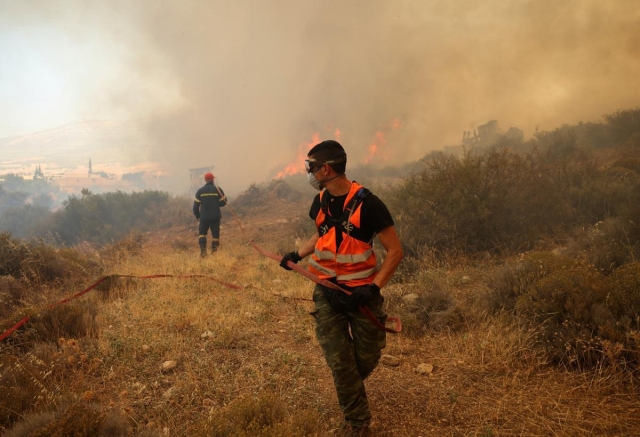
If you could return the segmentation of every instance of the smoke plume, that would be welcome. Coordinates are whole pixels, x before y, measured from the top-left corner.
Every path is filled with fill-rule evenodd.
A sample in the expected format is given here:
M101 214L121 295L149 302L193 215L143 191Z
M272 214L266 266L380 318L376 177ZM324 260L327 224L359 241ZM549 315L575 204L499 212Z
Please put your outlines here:
M100 103L131 110L130 118L140 117L151 159L163 162L177 178L186 177L186 168L213 164L220 185L231 191L272 176L296 158L298 148L318 132L321 139L334 138L336 128L352 162L367 160L368 148L380 130L385 132L385 156L391 164L416 159L430 150L461 143L462 132L496 118L502 127L518 126L528 138L536 128L552 129L564 123L598 120L604 113L640 105L640 11L635 0L500 1L378 0L359 2L297 0L146 2L114 1L108 6L88 8L84 2L70 2L68 7L48 12L47 19L83 20L84 25L69 25L81 38L93 21L124 54L127 73L104 90ZM392 128L395 119L400 121L402 128Z

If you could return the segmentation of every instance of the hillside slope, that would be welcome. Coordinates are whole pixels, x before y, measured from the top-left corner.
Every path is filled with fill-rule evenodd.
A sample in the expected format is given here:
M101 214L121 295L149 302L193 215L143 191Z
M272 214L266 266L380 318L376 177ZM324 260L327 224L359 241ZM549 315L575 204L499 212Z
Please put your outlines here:
M37 384L27 383L21 390L35 393L30 403L35 412L25 415L26 421L4 435L29 435L25 429L45 429L82 428L90 411L101 411L97 419L119 431L109 435L233 436L248 435L342 435L342 421L330 373L315 338L310 298L313 285L301 276L282 270L275 261L259 255L246 241L228 214L223 223L221 251L204 259L198 258L196 224L146 236L137 247L118 246L102 257L107 275L205 275L209 278L112 279L78 300L93 310L93 330L87 337L58 339L57 344L42 342L26 355L20 355L20 332L10 344L1 345L4 358L11 356L30 369ZM638 387L623 379L628 374L602 369L594 373L566 372L546 364L532 351L526 350L526 334L494 319L479 319L458 329L411 329L388 338L384 353L398 360L387 357L366 382L374 420L374 436L635 435L640 427ZM282 252L294 244L306 206L284 203L242 217L243 225L249 237L269 251ZM486 266L433 269L432 273L456 290L456 299L472 299L486 288L485 279L491 264ZM415 284L394 284L384 289L390 314L405 310L403 297L415 290ZM432 364L433 372L419 373L419 365ZM34 413L57 410L59 415L55 417ZM235 290L218 281L242 287ZM250 422L261 417L259 426Z

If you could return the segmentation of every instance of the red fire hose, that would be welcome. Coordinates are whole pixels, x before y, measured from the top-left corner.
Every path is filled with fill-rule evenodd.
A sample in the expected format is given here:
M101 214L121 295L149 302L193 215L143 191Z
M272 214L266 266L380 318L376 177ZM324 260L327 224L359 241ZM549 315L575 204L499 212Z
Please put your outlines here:
M159 274L155 275L142 276L128 275L115 275L103 276L94 283L85 289L69 297L52 304L47 308L53 308L82 296L96 287L109 277L125 277L145 279L162 278L172 277L175 278L204 278L211 279L230 288L238 290L244 288L233 284L229 283L204 275L193 274L191 275L180 275ZM388 317L386 321L394 325L394 328L390 328L381 323L368 307L360 305L359 309L377 328L390 333L399 333L402 329L401 320L397 317ZM304 269L296 264L288 261L287 265L293 270L306 277L316 283L342 292L350 296L351 292L338 286L337 284L321 279L309 271ZM258 246L247 236L241 223L233 209L229 207L234 219L245 238L254 249L261 254L280 262L282 257L278 255L265 250ZM29 316L26 316L10 328L0 335L0 342L5 340L17 329L23 325L29 320Z

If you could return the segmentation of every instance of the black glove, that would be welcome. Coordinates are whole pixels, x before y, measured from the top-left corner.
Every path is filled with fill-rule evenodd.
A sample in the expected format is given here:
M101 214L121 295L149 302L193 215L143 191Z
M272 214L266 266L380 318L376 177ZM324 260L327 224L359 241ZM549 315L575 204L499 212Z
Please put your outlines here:
M346 308L351 311L355 311L361 306L363 306L370 302L374 296L380 293L380 289L378 285L372 283L367 285L355 288L352 293L348 298L346 304Z
M200 219L200 215L195 215L195 217L198 221Z
M286 270L293 270L287 265L287 261L290 261L296 264L302 259L298 253L297 249L296 251L292 252L290 252L284 255L280 262L280 266Z

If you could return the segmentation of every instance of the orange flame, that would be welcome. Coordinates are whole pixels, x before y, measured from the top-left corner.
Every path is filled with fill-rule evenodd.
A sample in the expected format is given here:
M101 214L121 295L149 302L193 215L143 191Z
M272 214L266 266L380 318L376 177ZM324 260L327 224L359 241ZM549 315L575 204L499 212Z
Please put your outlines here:
M312 135L311 141L307 143L302 143L298 146L297 159L293 162L285 167L282 171L278 172L275 178L279 179L289 175L292 175L305 172L305 160L310 149L320 142L319 132L317 132ZM339 141L341 136L341 132L339 128L335 128L333 135L334 135L335 139ZM327 126L324 128L328 130L331 128Z
M311 141L307 143L301 143L298 147L297 157L296 161L288 165L274 177L277 179L282 178L286 176L304 172L305 170L305 160L307 156L308 151L314 146L320 142L319 135L318 131L312 135Z
M388 160L388 154L385 148L387 141L387 131L394 131L402 127L402 123L400 119L396 118L393 118L389 128L376 132L374 138L367 147L367 156L363 159L363 164L370 164L374 159L384 162Z
M376 132L374 140L369 145L367 149L368 153L364 160L364 164L369 164L373 159L379 152L382 147L386 142L384 133L380 131Z

